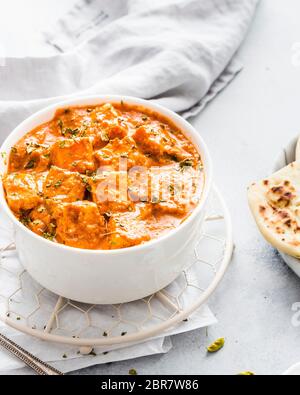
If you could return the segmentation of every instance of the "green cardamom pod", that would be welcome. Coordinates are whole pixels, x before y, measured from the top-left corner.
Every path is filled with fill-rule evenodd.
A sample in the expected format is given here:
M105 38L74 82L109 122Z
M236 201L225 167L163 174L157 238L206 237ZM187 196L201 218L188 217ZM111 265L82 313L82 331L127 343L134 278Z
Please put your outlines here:
M242 372L237 375L245 376L249 376L256 375L254 373L249 371L244 371L246 372Z
M223 347L225 343L225 339L223 338L219 338L213 343L209 346L207 347L207 351L210 353L214 353L218 351Z

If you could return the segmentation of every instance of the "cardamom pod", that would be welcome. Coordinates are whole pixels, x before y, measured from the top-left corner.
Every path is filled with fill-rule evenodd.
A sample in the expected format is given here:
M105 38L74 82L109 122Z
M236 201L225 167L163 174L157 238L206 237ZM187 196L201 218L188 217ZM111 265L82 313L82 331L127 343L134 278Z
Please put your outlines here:
M242 372L237 375L244 376L251 376L256 375L254 373L249 371L244 371L246 372Z
M214 353L218 351L223 347L225 343L225 339L223 338L219 338L213 343L209 346L207 347L207 351L210 353Z

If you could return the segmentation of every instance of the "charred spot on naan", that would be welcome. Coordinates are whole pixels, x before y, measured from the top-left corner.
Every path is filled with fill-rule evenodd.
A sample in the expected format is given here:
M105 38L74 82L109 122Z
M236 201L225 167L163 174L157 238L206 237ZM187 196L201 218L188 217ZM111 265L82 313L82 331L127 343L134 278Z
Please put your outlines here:
M273 206L280 208L283 208L289 206L291 202L296 196L295 192L295 188L291 185L290 185L289 181L286 181L282 184L271 187L267 193L267 198Z
M263 236L276 248L285 253L296 257L300 257L300 162L295 162L259 182L251 184L248 190L249 205L259 228Z

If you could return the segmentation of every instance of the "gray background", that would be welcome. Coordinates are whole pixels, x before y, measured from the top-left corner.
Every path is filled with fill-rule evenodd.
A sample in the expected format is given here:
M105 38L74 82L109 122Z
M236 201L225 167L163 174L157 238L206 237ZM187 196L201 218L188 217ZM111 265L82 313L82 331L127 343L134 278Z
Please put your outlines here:
M192 121L206 141L213 157L216 182L227 200L233 219L236 249L232 264L223 282L208 303L219 320L219 324L209 329L207 333L203 330L173 337L174 348L166 355L143 358L83 370L77 374L127 374L130 368L134 368L141 374L235 374L240 371L251 370L259 374L279 374L300 360L300 328L292 325L292 304L300 301L300 281L285 265L274 250L260 237L249 212L246 199L246 185L268 174L279 151L290 139L300 132L300 64L292 64L293 44L300 41L300 0L262 0L258 8L256 18L238 56L243 60L245 68L230 86L199 116ZM0 42L9 43L7 50L8 55L46 54L50 51L44 47L35 32L43 29L69 8L76 1L72 0L53 1L49 0L11 0L0 3ZM226 336L226 347L216 355L206 356L205 346L216 338ZM29 370L23 369L21 373L28 374Z

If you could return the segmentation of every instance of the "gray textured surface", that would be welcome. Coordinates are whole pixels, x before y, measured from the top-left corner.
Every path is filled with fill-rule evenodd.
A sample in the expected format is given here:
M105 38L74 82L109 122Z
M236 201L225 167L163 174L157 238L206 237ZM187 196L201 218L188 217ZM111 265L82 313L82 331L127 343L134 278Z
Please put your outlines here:
M167 355L151 357L87 369L74 374L125 374L133 367L141 374L190 374L234 374L243 370L251 370L259 374L279 374L294 363L300 361L300 329L292 326L292 304L300 301L300 281L283 263L278 254L261 239L247 208L246 187L249 182L268 174L281 147L300 131L299 104L300 100L300 68L292 65L292 45L300 40L300 27L299 22L300 4L299 0L262 0L257 12L257 16L240 53L246 68L237 78L193 123L206 140L214 160L216 181L223 192L232 213L235 235L236 249L234 259L225 279L210 301L210 306L219 319L219 324L208 331L196 331L173 338L174 347ZM204 347L218 336L226 336L226 347L216 355L207 356ZM47 11L53 19L61 11L52 9L50 0L44 2L49 4ZM21 51L22 41L12 38L16 46L10 50ZM26 40L26 24L17 26L23 31L22 40ZM39 6L40 17L46 21L46 11ZM64 8L73 2L64 0ZM4 14L0 4L0 21ZM38 4L31 0L26 3ZM9 3L20 3L14 0ZM5 28L0 24L1 31Z

